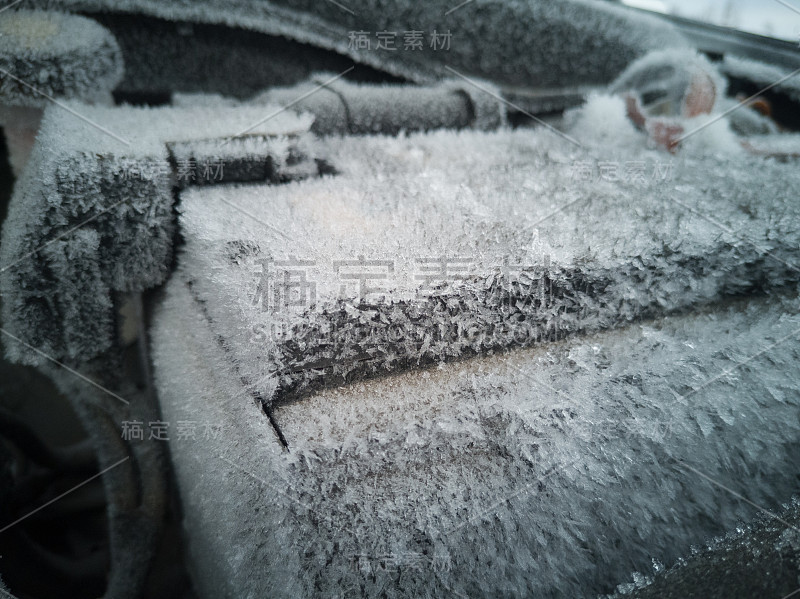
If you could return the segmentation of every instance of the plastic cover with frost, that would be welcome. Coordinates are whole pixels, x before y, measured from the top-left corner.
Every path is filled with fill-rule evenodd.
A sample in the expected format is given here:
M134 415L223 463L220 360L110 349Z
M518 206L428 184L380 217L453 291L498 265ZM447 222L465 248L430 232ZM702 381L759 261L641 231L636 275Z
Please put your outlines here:
M140 0L31 0L32 5L101 15L115 12L154 17L168 21L227 25L283 37L336 52L355 61L415 82L428 82L453 75L444 66L488 79L502 85L543 88L586 86L608 83L632 60L654 49L687 45L672 26L649 15L604 2L589 0L478 0L467 3L438 0L430 2L403 0L374 0L353 2L237 0L172 1ZM132 23L114 26L113 19L101 18L123 39ZM424 43L407 47L407 31L420 31ZM390 32L393 45L380 45L376 32ZM358 32L365 32L371 40L370 47L356 41ZM132 43L126 62L135 62L137 49Z
M780 288L797 281L796 169L764 160L758 174L752 175L747 154L734 152L723 160L708 149L717 134L710 132L679 158L646 149L646 140L631 129L631 147L596 146L620 102L602 108L607 116L584 125L579 117L570 133L585 136L586 147L547 131L445 132L394 138L334 138L319 142L324 154L336 157L337 175L279 186L235 186L191 189L180 196L180 225L186 240L175 276L185 281L252 390L269 403L274 390L301 394L309 388L514 346L526 346L579 333L619 326L642 318L716 303L728 296Z

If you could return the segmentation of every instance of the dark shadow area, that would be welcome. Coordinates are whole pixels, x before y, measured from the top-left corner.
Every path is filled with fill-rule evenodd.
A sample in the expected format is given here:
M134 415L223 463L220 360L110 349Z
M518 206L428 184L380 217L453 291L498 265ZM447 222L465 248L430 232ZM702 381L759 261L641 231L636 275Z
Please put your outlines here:
M353 66L353 59L336 53L276 36L218 25L195 24L175 22L137 15L91 13L86 15L110 30L121 46L125 67L125 77L115 91L115 101L152 105L168 103L171 92L194 93L215 93L240 99L245 99L270 87L290 86L304 81L313 74L325 71L340 73ZM345 77L351 81L380 83L400 83L401 79L364 65L358 65Z
M101 596L105 589L110 561L106 500L100 477L76 489L97 471L92 459L87 466L73 471L42 463L42 448L61 456L66 448L84 445L92 455L89 438L69 402L46 376L36 369L8 362L2 349L9 340L4 336L0 341L0 529L24 517L26 518L0 534L0 577L17 599L35 599L92 598ZM144 596L155 599L195 599L185 566L178 505L173 492L163 534ZM5 139L0 128L0 224L5 221L14 184ZM29 517L31 512L68 491L66 495Z

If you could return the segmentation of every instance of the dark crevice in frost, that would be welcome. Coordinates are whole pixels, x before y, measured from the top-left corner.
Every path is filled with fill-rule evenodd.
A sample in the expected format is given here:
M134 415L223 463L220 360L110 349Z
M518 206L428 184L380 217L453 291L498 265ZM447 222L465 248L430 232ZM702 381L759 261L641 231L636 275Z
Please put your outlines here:
M263 411L267 417L281 444L288 453L290 451L288 442L274 416L274 407L270 404L264 401L263 398L257 395L257 398Z
M597 332L663 316L697 310L698 306L678 303L665 311L656 294L641 305L627 304L615 293L621 281L653 281L659 274L653 265L641 271L596 273L565 269L545 274L526 285L508 281L486 285L477 280L470 286L451 289L425 303L401 302L355 306L356 314L349 312L344 301L321 313L309 313L292 329L292 339L276 347L284 368L276 372L280 382L274 401L283 404L300 400L322 389L381 376L511 349L521 349L558 341L581 334ZM796 278L788 267L772 273L771 281L764 263L774 259L762 256L738 265L746 274L747 285L724 288L720 300L765 295L770 289L781 290L791 287ZM679 257L679 268L688 272L713 270L713 261L704 263L691 257ZM452 327L436 337L437 328L448 322ZM405 338L395 338L394 332L402 325ZM361 315L370 313L374 315L365 323Z

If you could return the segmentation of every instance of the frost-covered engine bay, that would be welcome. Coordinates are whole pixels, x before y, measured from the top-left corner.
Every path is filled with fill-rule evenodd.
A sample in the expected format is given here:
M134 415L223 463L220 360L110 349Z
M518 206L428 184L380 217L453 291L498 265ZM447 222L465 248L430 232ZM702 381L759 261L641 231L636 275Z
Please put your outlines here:
M231 5L68 0L0 13L0 119L15 180L0 247L3 349L10 362L33 366L54 382L89 435L84 447L52 448L0 405L0 471L10 491L0 494L0 555L11 555L0 590L17 597L52 596L163 597L493 596L682 597L792 596L800 586L800 505L796 496L800 422L798 270L800 266L800 121L794 49L731 34L724 51L668 21L604 2L466 2L461 5L366 2L357 10L331 3L242 0ZM67 481L95 488L105 524L85 525L72 509L78 531L44 533L30 517L60 498ZM427 22L423 47L391 26ZM39 561L54 573L49 581L36 574Z

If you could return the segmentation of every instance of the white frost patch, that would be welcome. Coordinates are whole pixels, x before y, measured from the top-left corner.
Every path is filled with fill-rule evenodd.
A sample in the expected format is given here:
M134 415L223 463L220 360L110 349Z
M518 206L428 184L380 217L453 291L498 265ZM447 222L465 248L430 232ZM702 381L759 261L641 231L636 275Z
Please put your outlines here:
M600 148L619 147L632 149L644 147L645 136L637 130L632 122L628 117L624 99L620 96L595 93L590 96L582 107L571 110L564 118L569 132L583 142Z
M745 154L741 139L732 131L729 120L718 115L703 115L684 121L686 139L682 143L681 150L693 155L701 155L706 154L720 157Z

